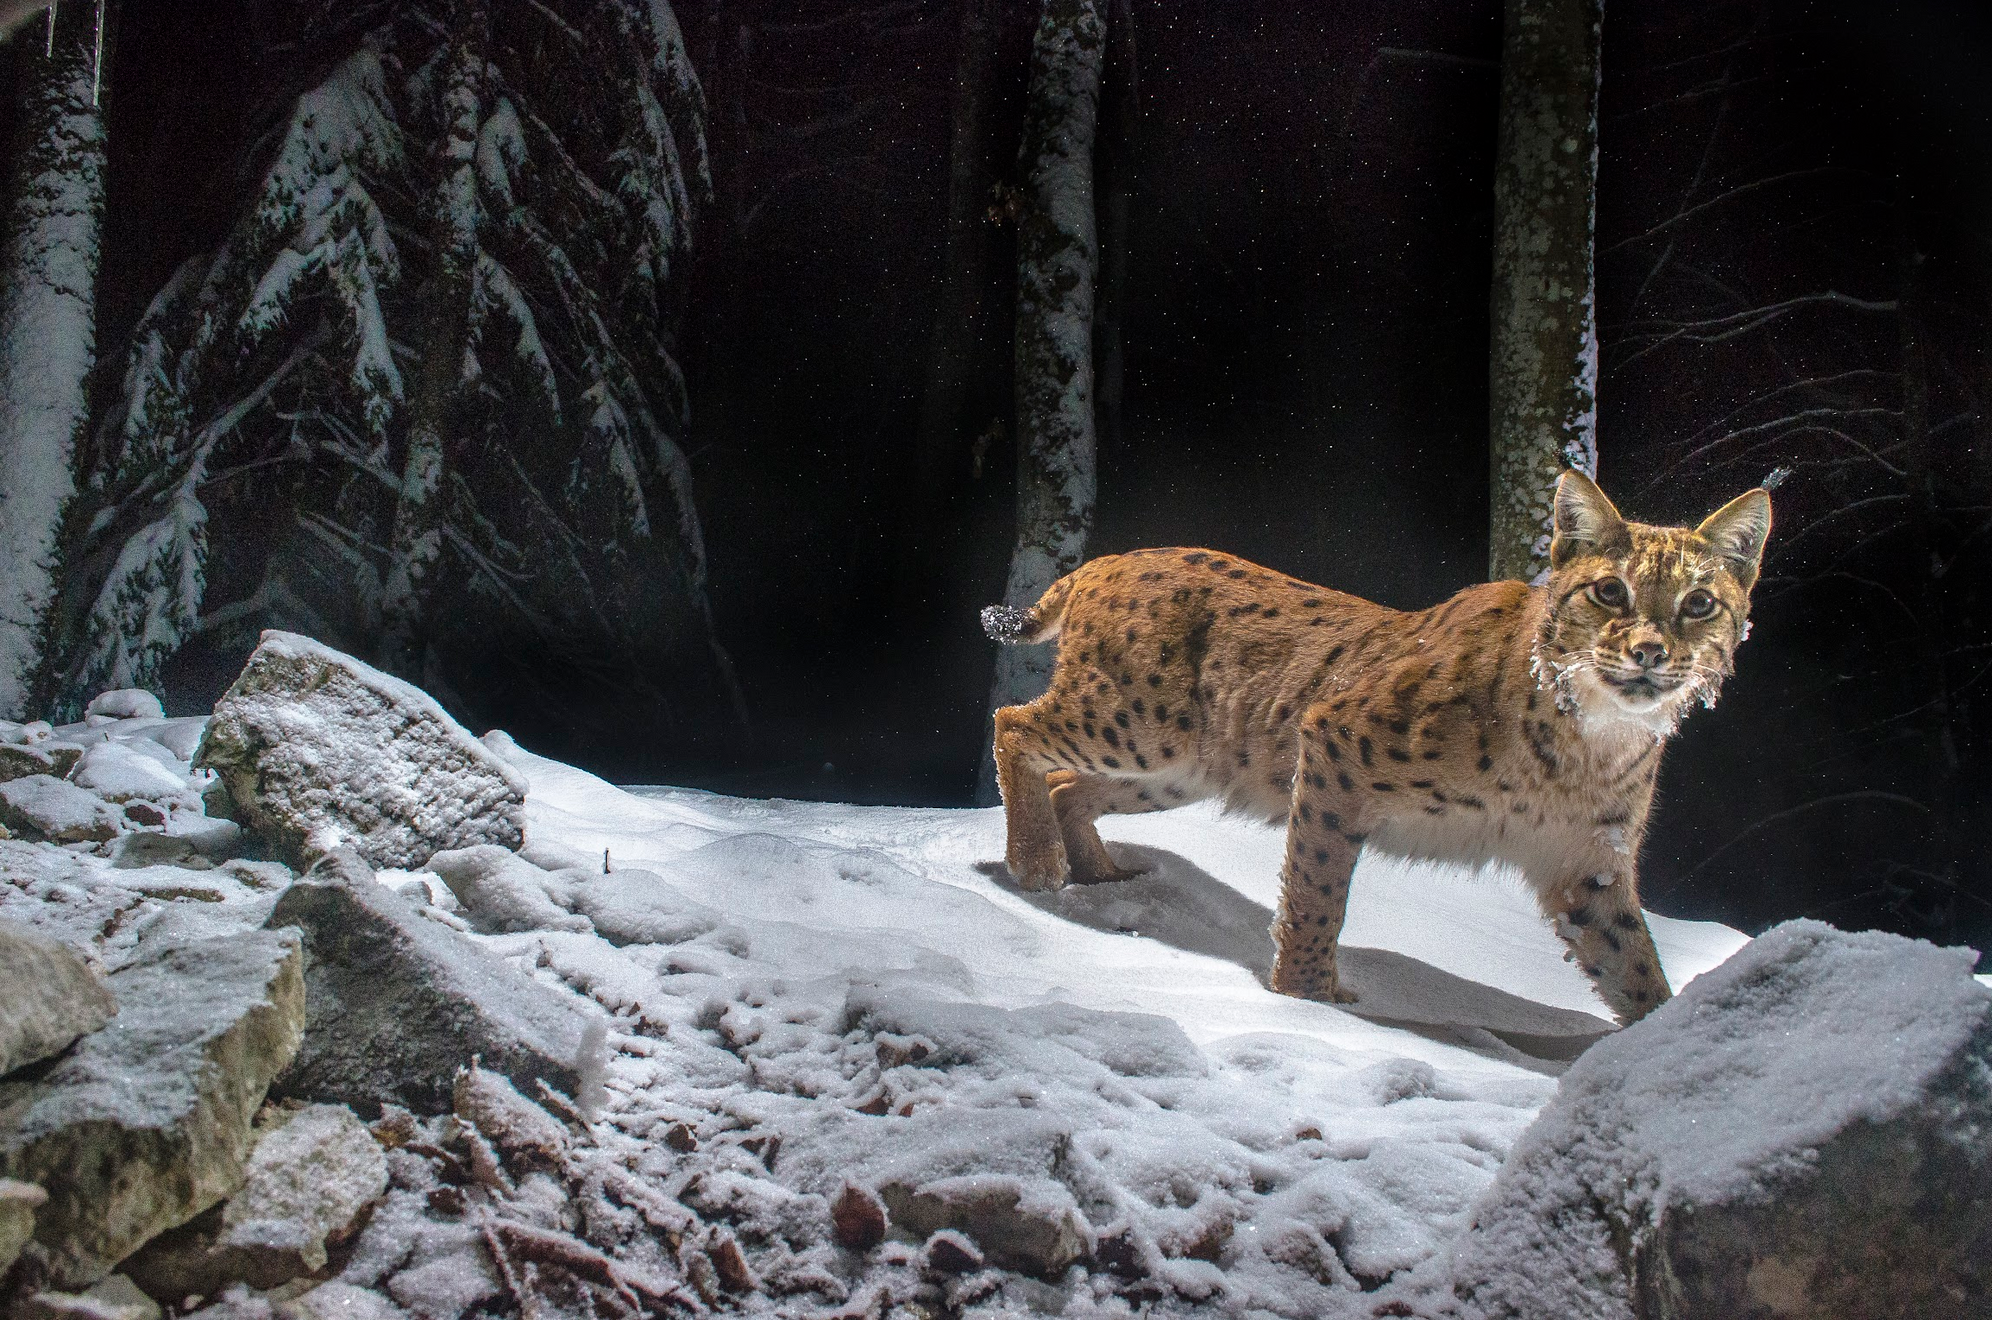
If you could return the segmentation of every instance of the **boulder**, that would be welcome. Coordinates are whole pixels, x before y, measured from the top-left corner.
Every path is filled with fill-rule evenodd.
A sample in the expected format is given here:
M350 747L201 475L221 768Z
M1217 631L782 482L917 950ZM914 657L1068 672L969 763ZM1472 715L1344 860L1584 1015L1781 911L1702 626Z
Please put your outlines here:
M69 775L71 782L112 802L123 803L134 800L169 800L190 793L188 780L158 759L121 742L105 741L88 747Z
M1047 1178L1027 1182L1011 1176L977 1174L941 1179L914 1187L895 1180L878 1189L894 1224L924 1239L947 1229L965 1234L982 1254L999 1266L1052 1280L1090 1253L1090 1231L1068 1190Z
M354 1113L344 1105L307 1105L268 1111L246 1165L243 1186L220 1207L147 1244L123 1267L154 1297L176 1300L191 1295L212 1296L238 1281L266 1290L324 1269L329 1247L345 1240L360 1226L367 1211L388 1189L388 1168L384 1152Z
M60 776L62 772L51 755L40 747L0 743L0 783L34 775Z
M4 1277L33 1234L36 1208L47 1200L47 1194L36 1185L8 1179L0 1179L0 1277Z
M118 719L144 718L157 720L166 718L162 704L157 695L142 689L116 689L100 693L85 706L85 717L96 716Z
M535 982L466 936L422 915L397 893L380 884L355 851L342 850L325 858L282 896L269 924L300 926L309 952L309 1020L302 1049L275 1089L282 1095L315 1100L402 1104L423 1113L450 1109L456 1072L481 1057L483 1066L506 1075L530 1095L537 1079L573 1096L601 1066L600 1016L574 997Z
M97 796L49 774L32 774L0 784L0 821L18 834L60 843L108 841L123 830L121 813Z
M15 1320L161 1320L163 1309L123 1274L112 1274L81 1292L71 1293L45 1291L31 1295L17 1307Z
M1766 933L1648 1017L1593 1047L1562 1077L1557 1095L1518 1142L1452 1253L1453 1292L1463 1316L1778 1320L1941 1320L1992 1315L1992 1051L1992 991L1969 975L1976 955L1876 932L1844 933L1814 921L1793 921Z
M240 1186L254 1119L269 1083L296 1051L304 1026L303 956L296 931L248 931L221 938L142 942L134 960L109 978L121 1008L114 1027L91 1034L39 1079L0 1081L0 1175L41 1184L50 1198L38 1211L35 1240L46 1255L51 1287L73 1290L95 1282L140 1244L210 1207Z
M572 880L564 881L521 858L508 849L483 844L473 848L436 853L425 865L445 883L479 931L490 933L541 930L591 931L591 922L555 902L553 894L573 891Z
M522 841L525 779L448 716L428 694L342 653L295 634L268 630L240 676L217 704L194 758L194 766L218 771L236 819L292 859L306 860L348 846L373 866L416 868L437 851L489 844L515 849Z
M84 1035L97 1030L117 1012L117 1000L79 955L69 948L15 922L0 919L0 998L0 1078L20 1067L53 1056Z

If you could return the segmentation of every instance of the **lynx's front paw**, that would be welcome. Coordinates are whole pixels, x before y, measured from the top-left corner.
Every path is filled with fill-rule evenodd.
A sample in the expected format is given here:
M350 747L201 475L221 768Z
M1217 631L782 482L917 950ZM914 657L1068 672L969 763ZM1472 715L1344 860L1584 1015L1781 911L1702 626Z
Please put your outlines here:
M1341 986L1336 970L1332 964L1297 967L1277 957L1270 981L1271 988L1278 994L1321 1002L1346 1004L1358 1002L1358 995Z
M1035 892L1062 890L1070 876L1065 851L1061 843L1047 848L1010 851L1005 860L1013 878L1022 890Z

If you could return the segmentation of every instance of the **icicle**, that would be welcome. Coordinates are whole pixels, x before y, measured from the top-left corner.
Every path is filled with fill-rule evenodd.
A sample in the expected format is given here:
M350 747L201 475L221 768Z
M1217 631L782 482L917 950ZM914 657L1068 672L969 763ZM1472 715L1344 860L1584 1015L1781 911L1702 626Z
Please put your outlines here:
M105 23L105 0L97 0L95 14L95 28L93 62L92 108L98 108L99 104L103 58Z
M46 11L47 15L45 57L52 57L58 4L58 0L52 0Z

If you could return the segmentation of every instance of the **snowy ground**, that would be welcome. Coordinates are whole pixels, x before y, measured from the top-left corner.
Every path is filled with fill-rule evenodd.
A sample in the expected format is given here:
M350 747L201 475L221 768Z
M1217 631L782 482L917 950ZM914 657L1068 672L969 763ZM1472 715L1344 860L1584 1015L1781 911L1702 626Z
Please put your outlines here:
M746 1218L779 1218L785 1196L831 1197L846 1179L876 1187L974 1175L1014 1178L1028 1201L1077 1208L1103 1257L1150 1281L1167 1309L1188 1300L1227 1313L1368 1314L1358 1291L1422 1260L1455 1228L1553 1088L1559 1064L1608 1027L1601 1006L1515 882L1367 859L1357 873L1345 939L1344 978L1363 998L1354 1011L1282 998L1262 988L1281 845L1279 831L1198 809L1104 822L1103 834L1154 873L1124 884L1024 895L1000 868L1002 813L746 801L669 788L628 791L494 742L529 776L528 852L560 846L596 869L653 871L643 890L672 893L653 942L598 903L597 932L535 931L492 938L622 1015L608 1118L634 1137L675 1125L780 1133L780 1153L727 1189ZM1726 926L1653 918L1655 938L1676 988L1746 943ZM1124 1306L1126 1280L1073 1278L1060 1289L1008 1280L989 1303L1048 1311Z
M1364 860L1355 879L1341 968L1362 1002L1349 1009L1285 999L1264 989L1280 832L1197 808L1102 823L1116 850L1153 871L1126 883L1027 896L1000 867L1002 813L739 800L677 789L623 790L492 736L486 742L529 777L526 859L454 894L432 873L383 872L381 878L541 979L589 997L613 1015L607 1097L591 1148L564 1189L522 1183L501 1209L587 1236L630 1270L674 1274L651 1231L688 1207L737 1242L755 1283L734 1300L744 1310L802 1316L863 1315L935 1295L958 1313L1173 1314L1371 1315L1376 1285L1430 1257L1454 1231L1553 1089L1562 1064L1609 1027L1589 987L1513 881ZM272 863L232 862L205 872L158 864L127 835L115 864L82 848L0 842L0 908L119 965L160 922L209 934L262 923L289 875ZM425 1320L452 1320L501 1292L477 1233L410 1166L345 1265L342 1284L389 1297ZM1060 1226L1090 1260L1047 1281L959 1262L938 1273L915 1238L855 1253L832 1242L829 1208L848 1182L885 1196L1013 1206L1012 1223ZM107 770L168 772L169 832L193 836L234 827L204 819L185 765L201 721L129 719L60 733L129 750L94 754ZM1652 918L1660 954L1676 989L1746 943L1728 927Z

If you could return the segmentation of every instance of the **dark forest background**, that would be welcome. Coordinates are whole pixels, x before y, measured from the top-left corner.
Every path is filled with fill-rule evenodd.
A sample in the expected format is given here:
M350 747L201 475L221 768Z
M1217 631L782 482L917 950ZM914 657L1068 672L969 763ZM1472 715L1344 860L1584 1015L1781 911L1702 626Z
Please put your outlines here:
M1647 521L1690 521L1786 466L1753 636L1717 713L1697 715L1669 755L1642 884L1649 907L1756 928L1799 913L1951 941L1992 939L1992 597L1992 83L1992 21L1983 5L1827 0L1613 2L1604 19L1597 253L1600 481L1625 512ZM678 344L690 409L679 438L695 479L714 629L740 693L663 691L671 720L582 675L558 706L513 683L458 679L446 697L466 720L621 781L701 785L732 793L934 805L967 803L975 781L993 653L974 612L1000 595L1012 534L1007 315L1016 271L999 188L1013 181L1033 7L1018 3L995 28L983 150L998 180L979 279L989 318L953 424L960 454L938 485L921 475L917 447L945 273L950 127L963 14L950 0L683 0L676 12L703 88L713 189L698 221ZM1123 383L1103 414L1095 554L1154 544L1207 544L1400 607L1421 607L1485 575L1487 524L1488 296L1501 6L1481 0L1285 5L1245 0L1131 0L1137 97L1102 137L1102 169L1128 189L1119 326ZM265 141L311 68L342 58L338 24L300 43L291 6L247 0L140 0L117 9L98 337L102 377L123 372L133 327L174 269L230 230ZM203 633L163 671L169 709L203 711L238 670L254 629ZM534 644L466 597L457 628L500 657ZM253 547L217 541L214 581Z

